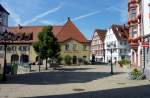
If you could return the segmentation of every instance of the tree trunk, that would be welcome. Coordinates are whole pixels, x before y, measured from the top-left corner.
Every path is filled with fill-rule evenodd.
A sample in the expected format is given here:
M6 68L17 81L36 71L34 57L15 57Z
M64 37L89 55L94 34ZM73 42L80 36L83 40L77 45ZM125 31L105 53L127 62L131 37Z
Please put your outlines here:
M49 64L49 68L51 68L51 60L50 58Z
M47 61L48 58L46 58L46 70L48 70Z

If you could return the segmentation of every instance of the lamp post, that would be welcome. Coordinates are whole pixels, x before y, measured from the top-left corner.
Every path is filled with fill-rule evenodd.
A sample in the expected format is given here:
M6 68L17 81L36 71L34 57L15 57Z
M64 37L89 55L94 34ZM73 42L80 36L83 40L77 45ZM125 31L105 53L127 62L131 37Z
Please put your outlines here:
M108 49L109 52L110 50L111 56L111 63L110 61L111 65L111 70L110 74L114 74L113 69L112 56L114 49L116 45L113 43L109 43L111 44L107 45Z
M6 31L1 33L0 32L0 37L1 35L0 40L4 46L4 65L3 70L2 81L6 81L6 74L7 70L6 72L7 68L7 61L6 57L7 45L11 43L12 42L14 37L13 34Z
M7 64L6 57L6 52L7 46L5 41L4 44L4 63L3 72L2 81L6 81L6 68Z

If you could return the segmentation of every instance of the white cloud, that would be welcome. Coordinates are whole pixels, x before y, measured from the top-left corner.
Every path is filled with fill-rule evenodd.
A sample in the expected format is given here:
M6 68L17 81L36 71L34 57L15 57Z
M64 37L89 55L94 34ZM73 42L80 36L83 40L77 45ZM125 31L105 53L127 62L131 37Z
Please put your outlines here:
M10 18L13 22L13 25L19 25L17 24L25 25L29 25L29 24L39 20L40 19L52 13L56 12L62 8L63 3L60 4L56 7L47 11L40 14L34 17L30 20L23 21L19 14L16 13L10 6L9 4L8 6L8 3L2 0L0 0L0 2L4 7L10 14ZM41 22L39 23L47 24L52 23L52 22L44 20L38 22Z
M39 22L43 24L50 24L51 22L47 20L40 20Z
M43 19L44 20L40 20L37 22L44 24L45 25L49 25L58 24L58 22L56 21L47 20Z
M120 17L120 22L122 23L126 23L127 22L128 14L127 5L126 0L125 2L121 2L123 3L118 6L112 6L108 8L107 9L107 10L111 11L115 12L114 11L119 13Z
M36 21L52 13L56 12L62 8L62 4L59 5L55 8L49 10L36 16L30 20L25 21L23 24L23 25L27 25Z
M77 17L73 18L74 21L80 20L93 15L99 14L101 11L93 11L95 12L91 12Z
M1 2L1 3L10 14L10 18L12 18L13 22L14 20L15 25L23 23L22 22L20 16L9 6L6 2L2 1Z

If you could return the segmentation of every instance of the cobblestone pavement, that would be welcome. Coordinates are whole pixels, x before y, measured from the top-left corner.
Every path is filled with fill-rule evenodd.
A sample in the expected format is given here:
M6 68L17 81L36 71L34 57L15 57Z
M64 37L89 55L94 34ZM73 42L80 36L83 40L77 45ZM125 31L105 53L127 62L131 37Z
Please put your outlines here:
M28 73L24 74L20 74L17 76L11 77L10 76L8 80L9 81L4 84L0 83L0 98L150 98L150 82L147 80L128 80L127 75L128 74L124 72L125 70L114 66L114 70L115 74L113 75L110 74L110 66L96 65L81 65L79 66L67 66L54 70L50 69L47 71L43 71L39 73L39 72L35 71ZM38 70L38 66L31 68L34 70Z

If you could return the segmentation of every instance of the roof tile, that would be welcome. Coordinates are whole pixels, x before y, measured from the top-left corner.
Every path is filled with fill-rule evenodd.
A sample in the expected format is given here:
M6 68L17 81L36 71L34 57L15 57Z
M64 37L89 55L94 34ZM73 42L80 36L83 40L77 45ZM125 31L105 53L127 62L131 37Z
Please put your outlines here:
M69 39L73 39L79 42L89 42L79 30L72 22L69 18L68 20L64 26L53 26L52 32L53 32L55 36L58 40L58 42L63 42ZM28 34L29 33L33 33L33 38L32 42L37 42L38 40L38 33L41 32L44 27L45 26L20 26L20 25L17 27L9 27L8 30L9 32L18 33L24 33Z

